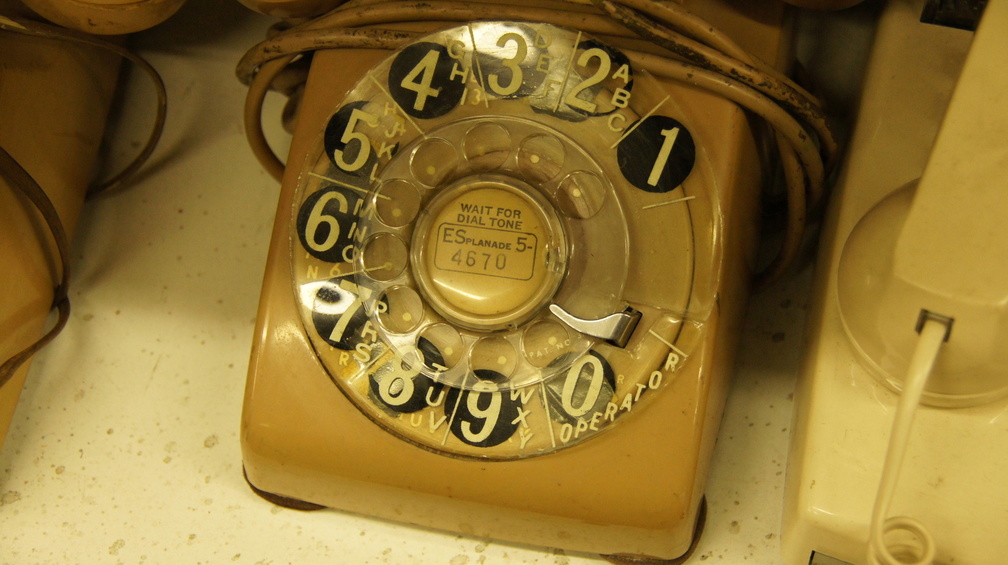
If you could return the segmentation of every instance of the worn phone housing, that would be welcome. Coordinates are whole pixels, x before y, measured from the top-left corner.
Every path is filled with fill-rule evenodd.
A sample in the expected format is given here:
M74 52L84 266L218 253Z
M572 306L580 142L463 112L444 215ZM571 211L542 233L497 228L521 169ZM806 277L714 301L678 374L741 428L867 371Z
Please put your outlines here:
M98 173L104 132L119 80L121 56L96 45L57 37L41 37L14 31L21 24L9 19L10 28L0 31L0 49L4 57L0 83L0 125L0 145L35 179L53 205L69 242L72 238L87 193ZM0 257L0 282L10 291L0 303L0 364L36 342L43 335L53 302L54 289L62 276L58 246L40 212L22 193L0 178L0 241L8 242ZM0 16L63 26L71 35L83 32L96 39L146 29L171 16L186 0L105 0L65 2L48 0L0 0ZM0 447L10 423L31 362L24 362L0 391Z
M647 331L633 334L625 348L651 351L646 355L665 385L613 430L571 447L539 456L504 460L453 456L407 442L379 426L343 394L320 363L297 308L292 288L291 231L296 191L320 131L357 81L389 56L389 52L370 50L316 52L288 158L266 269L246 391L241 434L245 473L252 488L272 501L296 507L327 507L479 537L600 554L671 559L684 555L694 541L702 503L705 478L722 411L740 322L753 269L762 171L749 117L733 103L671 81L661 86L686 111L697 146L705 147L711 194L718 208L719 228L701 236L716 243L716 268L697 282L712 297L710 313L702 322L695 346L679 367L663 368L671 351L661 343L647 345ZM772 2L737 9L727 2L703 2L689 5L765 61L784 61L788 49L785 8ZM637 282L677 278L660 271L633 273ZM435 30L435 24L417 24L418 29Z
M73 233L95 165L106 119L115 89L119 66L118 57L94 48L0 31L0 50L4 58L4 69L0 77L0 124L0 143L42 186L55 207L68 234ZM18 191L0 179L0 240L6 243L0 258L0 283L7 291L0 303L0 361L5 361L35 342L42 335L53 301L53 290L60 278L60 259L51 234L37 209ZM0 391L0 446L11 421L30 363L24 363ZM23 7L15 3L0 2L0 14L29 15Z
M165 20L173 14L184 4L186 0L75 0L68 2L61 0L19 0L46 19L59 25L97 35L120 35L145 30Z

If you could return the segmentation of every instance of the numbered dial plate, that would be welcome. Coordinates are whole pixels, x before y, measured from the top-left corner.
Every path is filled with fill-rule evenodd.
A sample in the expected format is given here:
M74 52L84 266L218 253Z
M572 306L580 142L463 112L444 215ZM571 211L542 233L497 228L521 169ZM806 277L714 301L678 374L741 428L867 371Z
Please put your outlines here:
M661 388L684 363L703 326L704 302L692 286L709 259L715 214L697 143L668 94L621 52L574 31L538 24L481 22L439 32L403 48L364 76L328 120L301 176L293 212L292 257L295 294L308 335L323 366L345 395L381 427L422 447L465 457L511 459L539 455L578 443L613 426ZM582 320L598 320L626 311L642 314L633 335L623 348Z

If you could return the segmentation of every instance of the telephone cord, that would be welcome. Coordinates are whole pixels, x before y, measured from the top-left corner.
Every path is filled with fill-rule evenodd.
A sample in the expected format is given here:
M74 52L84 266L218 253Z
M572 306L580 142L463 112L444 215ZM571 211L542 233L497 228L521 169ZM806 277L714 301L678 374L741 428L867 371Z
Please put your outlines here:
M68 295L69 273L69 241L63 224L55 207L43 189L31 175L4 148L0 146L0 175L9 185L26 198L38 211L50 232L55 245L60 265L59 281L55 286L52 307L58 310L58 318L53 327L40 338L3 362L0 366L0 387L4 386L13 376L16 371L35 353L54 339L64 328L69 318L70 306Z
M913 420L925 387L943 343L947 338L949 327L948 319L926 316L924 320L916 346L912 354L898 402L870 523L867 558L870 565L931 565L935 556L935 547L932 537L920 522L908 516L887 517L898 481L909 441ZM901 533L912 541L907 542L887 543L885 537L887 533Z

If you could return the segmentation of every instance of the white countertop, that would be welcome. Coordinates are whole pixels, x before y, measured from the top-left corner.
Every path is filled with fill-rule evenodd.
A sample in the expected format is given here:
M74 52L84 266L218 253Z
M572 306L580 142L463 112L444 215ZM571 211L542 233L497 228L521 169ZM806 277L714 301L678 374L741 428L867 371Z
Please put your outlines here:
M0 564L132 563L211 564L412 563L456 565L495 563L570 565L601 563L599 558L429 531L332 511L298 512L271 505L252 493L243 479L239 439L239 419L262 273L279 187L255 161L244 139L240 116L245 90L232 73L241 52L262 37L269 22L230 0L192 1L169 22L137 37L133 45L161 71L169 90L170 105L165 135L150 164L129 190L87 204L74 242L71 320L62 335L36 358L0 458ZM809 270L753 298L707 490L707 526L691 562L777 564L792 392L801 351L806 289L810 276ZM145 135L150 95L142 86L127 98L136 117L115 129L125 152ZM279 145L287 143L282 132L269 132ZM273 99L266 114L276 116L278 102Z

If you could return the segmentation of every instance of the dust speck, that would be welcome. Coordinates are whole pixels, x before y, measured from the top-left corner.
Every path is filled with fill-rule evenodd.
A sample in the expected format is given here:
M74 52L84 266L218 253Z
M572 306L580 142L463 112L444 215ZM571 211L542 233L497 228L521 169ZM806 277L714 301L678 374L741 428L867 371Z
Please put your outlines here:
M738 521L732 521L729 526L729 529L730 533L736 534L740 532L740 525Z
M463 554L459 554L454 557L450 560L450 565L466 565L469 561L469 557Z
M9 491L0 496L0 506L2 506L14 503L20 500L22 495L17 491Z
M219 442L217 435L209 435L204 441L204 447L208 448L212 448L216 446Z
M62 465L59 466L57 466L54 470L55 474L60 475L64 473L66 468Z
M124 547L126 543L124 539L118 539L110 546L108 551L110 555L117 555L119 551Z

